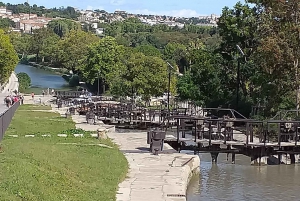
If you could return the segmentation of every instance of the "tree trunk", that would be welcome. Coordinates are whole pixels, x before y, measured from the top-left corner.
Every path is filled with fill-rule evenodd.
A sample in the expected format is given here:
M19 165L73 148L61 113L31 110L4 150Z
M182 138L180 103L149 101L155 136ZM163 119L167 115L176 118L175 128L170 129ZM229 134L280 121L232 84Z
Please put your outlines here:
M294 62L294 67L296 71L296 88L297 86L296 93L296 103L297 117L299 114L299 109L300 93L300 88L299 79L298 64L299 60L297 58Z

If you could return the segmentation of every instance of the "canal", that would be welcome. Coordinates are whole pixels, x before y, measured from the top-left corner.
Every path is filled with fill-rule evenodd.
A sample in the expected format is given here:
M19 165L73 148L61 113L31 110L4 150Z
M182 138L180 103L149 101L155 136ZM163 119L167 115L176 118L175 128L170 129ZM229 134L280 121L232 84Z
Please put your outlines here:
M226 160L226 154L220 154L218 158L218 164L212 164L210 154L201 154L200 176L193 178L187 191L187 201L214 201L218 200L231 201L250 200L252 201L267 200L277 201L282 200L300 200L300 193L299 189L300 183L300 170L299 165L285 165L263 166L260 167L256 166L251 166L249 157L237 155L236 160L236 164L231 164L231 162Z
M27 65L22 64L18 64L15 69L15 72L18 73L23 72L28 74L31 79L31 89L28 89L36 93L41 93L40 91L44 89L50 88L51 89L61 89L68 90L72 89L68 86L68 84L62 77L62 76L46 70L37 68Z

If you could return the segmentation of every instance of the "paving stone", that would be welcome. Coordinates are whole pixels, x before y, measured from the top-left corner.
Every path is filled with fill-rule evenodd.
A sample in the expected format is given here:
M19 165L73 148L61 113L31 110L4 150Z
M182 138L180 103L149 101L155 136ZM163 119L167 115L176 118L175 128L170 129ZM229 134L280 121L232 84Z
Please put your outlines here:
M84 137L84 134L73 134L74 137Z
M35 137L35 135L25 135L25 137Z
M17 135L7 135L10 137L14 137L15 138L20 136Z
M93 137L98 137L98 134L90 134L92 138Z
M119 192L117 195L117 201L121 201L128 200L128 196L130 201L167 201L186 201L186 197L170 197L167 195L179 195L177 194L185 195L187 186L189 181L189 176L193 170L199 170L200 160L198 156L182 154L176 152L172 152L169 154L160 154L156 156L146 151L149 146L146 142L147 133L145 132L135 133L124 133L120 134L116 133L108 133L108 137L112 139L115 143L119 145L128 161L130 169L128 176L119 186ZM183 166L182 165L189 160L191 161L187 164ZM166 145L165 147L170 148Z
M66 134L59 134L56 136L61 137L68 137L68 135Z
M46 134L42 135L42 137L51 137L51 135L49 134Z

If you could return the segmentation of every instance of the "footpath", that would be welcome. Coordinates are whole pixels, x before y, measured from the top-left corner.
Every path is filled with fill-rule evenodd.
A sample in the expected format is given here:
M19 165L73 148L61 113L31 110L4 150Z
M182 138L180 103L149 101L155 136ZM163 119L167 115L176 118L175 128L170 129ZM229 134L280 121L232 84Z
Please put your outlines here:
M19 84L18 79L15 73L16 72L12 72L12 73L8 81L4 86L3 90L0 93L0 114L4 113L7 109L7 108L4 102L4 98L8 95L11 95L13 91L17 90L18 92Z
M105 130L108 137L119 146L120 151L124 153L129 165L129 170L126 178L123 182L119 184L119 189L116 196L116 201L186 201L186 192L189 181L193 175L199 174L200 159L198 155L190 155L178 153L167 144L164 144L164 152L158 155L154 155L149 152L149 146L147 143L147 132L137 132L119 133L115 132L114 126L106 125L98 121L96 125L87 124L84 116L80 116L76 114L71 117L76 124L76 128L79 128L90 131ZM53 111L60 113L63 116L68 108L53 108L52 104Z
M149 146L146 142L147 138L147 132L140 132L138 133L108 133L108 137L118 144L128 161L130 170L127 177L119 186L119 190L117 194L117 201L165 201L186 201L186 191L191 177L195 174L199 174L200 158L197 156L178 153L167 144L164 145L165 152L158 155L154 155L149 152Z

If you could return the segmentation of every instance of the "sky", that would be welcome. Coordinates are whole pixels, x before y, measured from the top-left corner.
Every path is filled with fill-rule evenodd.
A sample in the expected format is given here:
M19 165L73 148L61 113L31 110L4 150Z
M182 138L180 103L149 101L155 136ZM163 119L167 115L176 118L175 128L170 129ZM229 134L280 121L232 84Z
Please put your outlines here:
M47 8L58 7L65 6L63 7L71 6L80 9L101 9L105 10L109 12L113 12L117 10L123 10L129 13L140 14L150 14L165 15L181 17L198 17L196 16L215 14L220 15L223 7L227 6L231 8L240 0L62 0L29 0L30 5L36 4L39 6L44 6ZM26 0L14 0L6 1L4 0L5 3L9 3L13 4L20 3L24 3ZM244 0L240 1L244 3Z

